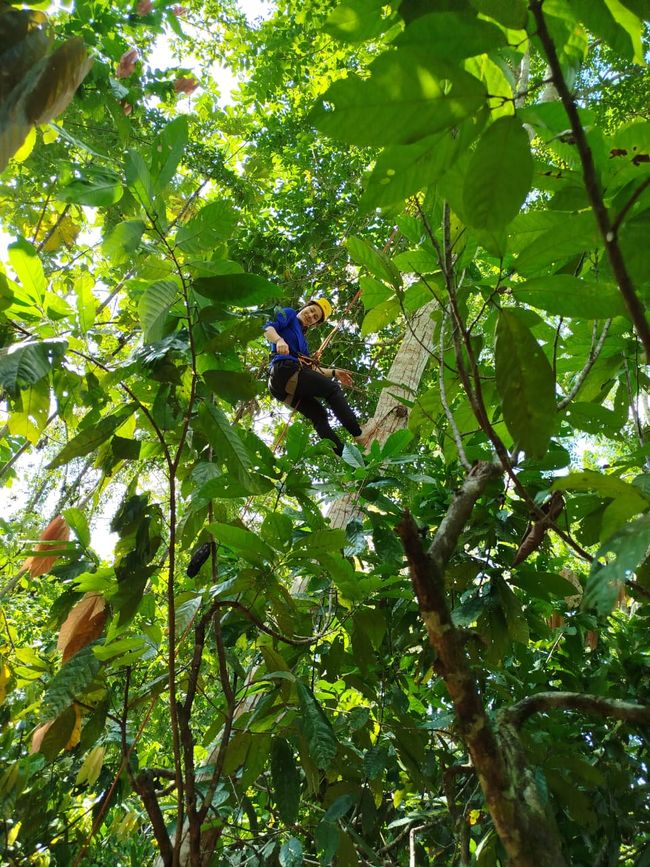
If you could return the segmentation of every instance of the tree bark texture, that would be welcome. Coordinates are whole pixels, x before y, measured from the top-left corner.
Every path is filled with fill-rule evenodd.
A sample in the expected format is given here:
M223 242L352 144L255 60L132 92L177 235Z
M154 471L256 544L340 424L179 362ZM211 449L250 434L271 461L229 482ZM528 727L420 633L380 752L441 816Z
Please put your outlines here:
M544 806L515 727L511 724L495 731L488 718L475 679L464 651L462 638L452 621L444 590L444 571L473 508L488 482L499 472L498 465L484 463L476 466L454 498L428 552L424 551L417 525L408 512L397 527L405 552L422 619L426 627L430 643L436 654L436 671L444 680L455 708L460 734L468 749L496 829L507 853L511 867L566 867L560 839L553 819Z
M374 415L366 424L366 428L372 432L372 438L383 445L392 433L406 427L408 423L409 410L398 398L414 401L423 374L432 352L434 335L434 323L431 317L437 306L437 302L430 302L415 313L411 321L407 323L407 331L390 368L387 379L391 384L381 391ZM357 498L350 493L334 501L328 512L328 517L333 528L344 529L359 513Z

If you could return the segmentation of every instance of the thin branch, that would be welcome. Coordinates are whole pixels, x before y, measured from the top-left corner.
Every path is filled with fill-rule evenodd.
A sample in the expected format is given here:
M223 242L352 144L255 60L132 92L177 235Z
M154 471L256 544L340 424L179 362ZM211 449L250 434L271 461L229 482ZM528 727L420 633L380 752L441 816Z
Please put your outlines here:
M440 326L439 374L439 385L441 402L457 448L460 462L467 471L471 471L471 464L467 458L461 436L458 427L452 414L447 399L444 372L444 341L447 312L445 309Z
M596 343L596 326L595 322L592 337L592 342L589 354L585 364L569 393L563 398L559 402L557 406L558 411L563 410L576 396L599 355L601 351L612 321L610 318L604 324L602 332Z
M582 165L584 185L607 253L611 268L633 323L644 347L646 358L650 363L650 325L646 317L644 306L637 295L620 247L616 233L599 187L598 174L592 153L573 98L566 83L553 39L549 31L542 9L542 0L532 0L529 7L536 21L538 36L545 52L557 91L569 119Z
M650 186L650 176L648 176L637 188L622 208L615 220L612 226L612 230L615 236L617 236L621 225L629 211L647 188Z
M520 701L502 713L506 722L518 728L533 714L546 712L555 709L579 711L590 715L616 719L645 726L650 726L650 706L642 705L585 693L563 692L541 692Z

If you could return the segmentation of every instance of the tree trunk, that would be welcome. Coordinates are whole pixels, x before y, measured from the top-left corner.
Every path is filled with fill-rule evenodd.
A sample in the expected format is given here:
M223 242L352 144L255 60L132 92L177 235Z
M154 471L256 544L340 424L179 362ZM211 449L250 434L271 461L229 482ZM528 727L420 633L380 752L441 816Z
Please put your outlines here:
M406 323L407 331L389 371L388 379L391 384L382 390L373 416L366 425L366 429L372 432L372 437L382 446L392 433L408 426L409 408L398 399L402 398L412 402L416 397L421 379L432 352L434 333L434 325L432 315L437 306L436 302L430 302L415 313L412 319ZM328 512L331 527L342 529L359 514L358 499L351 493L340 498L333 503Z

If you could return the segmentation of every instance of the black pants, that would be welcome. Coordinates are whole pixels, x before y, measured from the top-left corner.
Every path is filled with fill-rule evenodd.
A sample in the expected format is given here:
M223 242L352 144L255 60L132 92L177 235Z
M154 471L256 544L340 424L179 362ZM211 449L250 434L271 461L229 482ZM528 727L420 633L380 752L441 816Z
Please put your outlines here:
M334 443L335 452L340 456L343 450L343 444L330 425L327 410L317 398L323 398L328 404L335 416L350 434L358 437L361 433L361 428L353 410L349 405L339 383L308 367L301 367L293 360L274 362L269 382L269 389L274 398L284 402L287 400L286 385L295 372L299 370L295 391L289 405L312 422L316 431L321 439L326 438Z

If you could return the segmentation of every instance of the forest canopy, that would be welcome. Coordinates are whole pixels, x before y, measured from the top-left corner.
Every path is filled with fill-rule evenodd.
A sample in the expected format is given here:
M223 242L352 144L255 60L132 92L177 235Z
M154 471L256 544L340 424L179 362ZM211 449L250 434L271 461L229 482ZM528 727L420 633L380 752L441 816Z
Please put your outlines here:
M650 424L649 383L650 93L648 8L645 0L280 0L247 12L235 0L6 2L0 2L0 742L0 853L11 865L320 865L530 867L650 865L650 652ZM324 366L351 372L350 399L371 440L364 449L347 435L342 457L267 391L269 349L262 328L284 307L298 308L315 296L330 300L334 316L308 335Z

